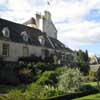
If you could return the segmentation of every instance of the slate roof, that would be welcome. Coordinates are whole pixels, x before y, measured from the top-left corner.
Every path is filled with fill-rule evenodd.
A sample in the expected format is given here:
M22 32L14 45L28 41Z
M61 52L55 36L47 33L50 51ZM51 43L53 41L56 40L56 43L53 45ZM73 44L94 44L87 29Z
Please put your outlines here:
M51 37L50 38L50 39L52 42L55 48L56 49L60 50L61 49L65 49L65 47L63 43L62 43L58 40Z
M46 33L40 31L40 30L26 26L22 24L20 24L13 22L3 19L0 18L0 39L3 40L14 42L21 43L26 43L31 45L42 46L39 41L38 38L38 37L42 35L45 39L45 47L59 50L65 50L66 49L63 43L62 43L58 40L47 36ZM8 27L10 31L10 38L5 38L2 33L2 29L5 27ZM24 41L22 35L21 37L21 32L23 32L26 31L29 37L28 41L26 42ZM52 45L53 43L53 47Z
M27 44L39 46L41 46L40 42L38 40L38 36L42 35L46 35L44 33L37 29L33 28L20 24L16 23L3 19L0 18L0 39L1 39L14 42L22 43L26 43L23 39L22 35L21 37L21 32L22 32L26 31L29 36L29 38ZM5 27L8 27L10 31L10 38L7 38L3 37L2 33L2 29Z

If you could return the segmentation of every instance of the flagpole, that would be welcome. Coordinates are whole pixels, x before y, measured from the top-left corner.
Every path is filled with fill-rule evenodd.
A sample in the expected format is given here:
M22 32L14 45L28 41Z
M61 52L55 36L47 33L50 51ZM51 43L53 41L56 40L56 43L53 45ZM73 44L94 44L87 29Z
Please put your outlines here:
M46 10L49 11L50 5L50 1L48 0L46 2Z

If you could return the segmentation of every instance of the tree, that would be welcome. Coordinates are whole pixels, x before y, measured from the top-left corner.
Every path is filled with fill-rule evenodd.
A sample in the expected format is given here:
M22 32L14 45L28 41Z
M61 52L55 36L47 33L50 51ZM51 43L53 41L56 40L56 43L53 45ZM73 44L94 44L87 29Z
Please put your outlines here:
M89 65L88 61L89 61L88 53L87 49L84 53L82 50L79 50L76 54L75 59L80 70L82 72L85 74L88 74L90 67L89 69Z
M88 51L86 49L85 54L85 59L84 59L87 63L89 60Z
M100 85L99 84L100 78L100 65L97 71L96 78L97 76L97 84L99 88Z

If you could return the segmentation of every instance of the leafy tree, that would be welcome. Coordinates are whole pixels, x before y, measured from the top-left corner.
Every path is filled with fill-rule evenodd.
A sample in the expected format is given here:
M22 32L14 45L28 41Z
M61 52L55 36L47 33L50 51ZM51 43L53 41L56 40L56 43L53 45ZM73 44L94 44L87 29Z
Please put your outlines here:
M99 83L100 79L100 65L99 67L96 75L97 79L97 83L98 87L100 87Z
M75 59L79 68L81 69L79 70L85 74L88 74L90 67L89 69L89 65L88 61L89 61L88 53L87 49L84 53L82 50L80 50L76 53L75 58Z

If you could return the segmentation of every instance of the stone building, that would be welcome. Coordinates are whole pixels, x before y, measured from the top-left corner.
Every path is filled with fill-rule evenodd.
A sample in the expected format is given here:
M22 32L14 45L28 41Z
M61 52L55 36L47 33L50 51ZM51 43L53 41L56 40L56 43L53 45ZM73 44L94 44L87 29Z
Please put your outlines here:
M48 56L49 58L52 54L53 58L57 57L57 61L61 64L61 62L66 62L68 55L68 54L72 54L74 52L70 49L65 47L65 45L58 40L57 37L57 31L52 21L50 12L46 11L45 10L45 15L42 15L36 14L36 18L32 18L24 23L25 24L20 24L13 22L0 18L0 58L5 61L11 61L15 62L19 60L20 57L32 57L30 56L35 55L37 57L42 57L40 58L44 59Z

